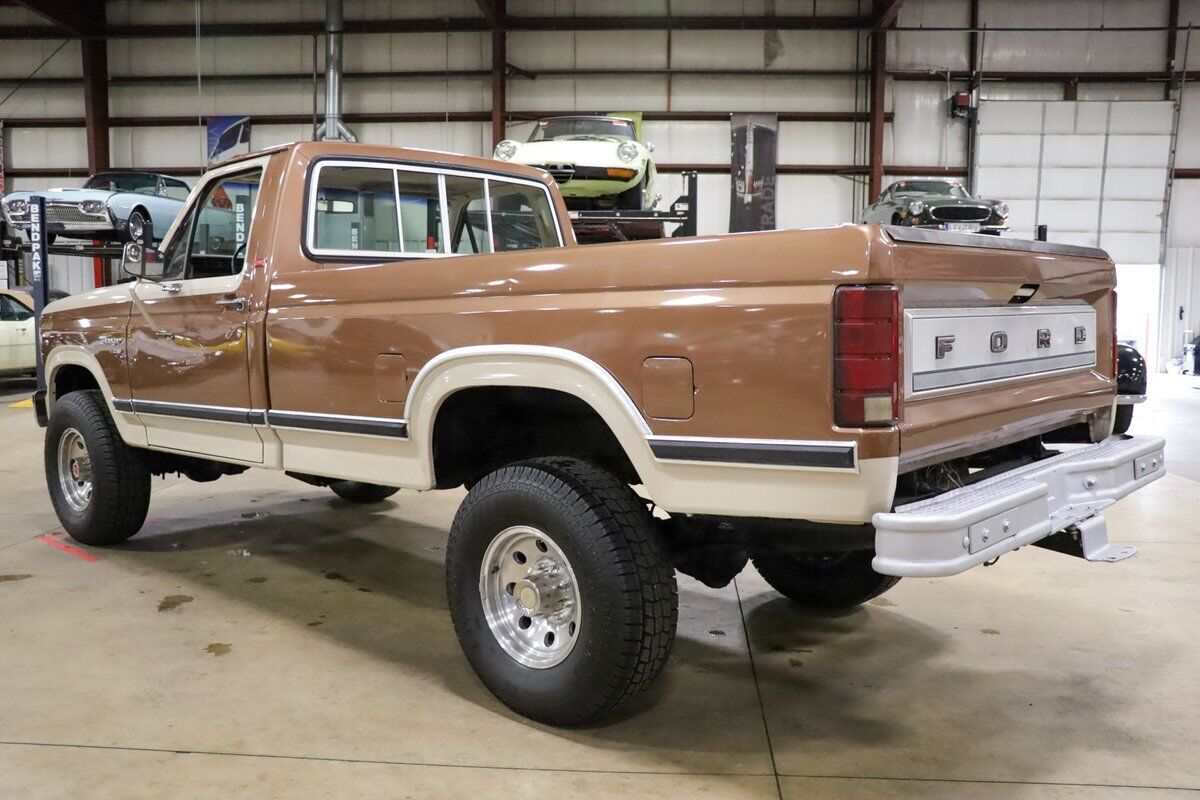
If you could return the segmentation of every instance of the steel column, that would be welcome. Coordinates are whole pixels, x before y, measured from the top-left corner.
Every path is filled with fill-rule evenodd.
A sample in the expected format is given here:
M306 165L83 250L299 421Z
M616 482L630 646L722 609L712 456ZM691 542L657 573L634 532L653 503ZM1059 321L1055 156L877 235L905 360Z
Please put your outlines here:
M494 147L505 138L505 118L507 109L506 94L507 75L506 32L503 27L503 22L506 17L505 0L495 0L493 11L498 26L492 30L491 89L491 112L492 146Z
M868 203L874 203L881 193L884 170L884 142L886 79L885 67L887 34L886 29L878 29L870 33L870 50L869 109L870 119L868 164L869 168Z

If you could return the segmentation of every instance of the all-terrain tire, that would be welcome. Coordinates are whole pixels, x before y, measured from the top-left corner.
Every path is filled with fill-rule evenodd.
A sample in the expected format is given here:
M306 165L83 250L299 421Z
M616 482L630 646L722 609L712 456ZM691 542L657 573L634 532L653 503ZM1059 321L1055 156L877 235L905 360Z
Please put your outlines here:
M151 474L141 451L126 444L116 429L103 396L99 390L70 392L56 401L49 418L44 449L45 473L53 506L67 533L83 544L98 546L123 542L138 532L144 523L148 510L151 486ZM69 500L59 468L59 449L64 440L79 441L86 447L81 452L86 458L90 472L90 495L85 503Z
M817 553L797 555L773 553L754 554L752 558L755 567L765 580L777 591L797 604L808 609L827 612L851 609L884 593L897 584L901 578L876 573L871 567L874 550L858 550L838 553Z
M519 714L550 725L579 725L594 722L643 692L663 669L674 639L677 619L677 590L673 568L661 544L648 509L630 487L602 469L572 458L546 458L517 463L491 472L473 486L453 521L446 553L447 592L453 625L465 655L482 682L497 698ZM578 592L578 629L568 654L560 662L541 668L524 665L502 646L485 613L483 563L490 546L506 532L525 526L544 533L569 563Z
M370 504L377 503L397 493L399 489L395 487L386 486L362 482L345 480L331 482L328 487L341 498L350 502L361 504Z
M1116 407L1113 432L1114 435L1124 434L1128 431L1132 421L1134 410L1133 404L1123 404Z

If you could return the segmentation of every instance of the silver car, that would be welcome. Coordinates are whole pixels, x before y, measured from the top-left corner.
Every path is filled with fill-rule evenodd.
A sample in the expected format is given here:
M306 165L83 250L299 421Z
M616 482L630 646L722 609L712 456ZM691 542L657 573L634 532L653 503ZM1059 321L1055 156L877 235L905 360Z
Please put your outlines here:
M74 239L110 241L141 241L148 227L156 241L164 234L182 209L190 191L189 185L182 180L154 173L131 171L111 171L94 174L81 188L59 188L36 192L23 191L7 194L0 203L6 221L11 228L29 230L29 198L36 193L46 198L47 243L52 243L57 236Z

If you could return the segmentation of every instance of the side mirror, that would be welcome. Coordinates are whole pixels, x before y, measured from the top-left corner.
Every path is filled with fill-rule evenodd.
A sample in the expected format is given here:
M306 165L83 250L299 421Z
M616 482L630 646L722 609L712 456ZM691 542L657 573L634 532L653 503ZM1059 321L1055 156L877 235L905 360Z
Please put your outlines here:
M147 249L137 242L129 242L123 247L121 267L124 272L135 277L155 281L161 279L163 266L161 260L157 258L147 259Z

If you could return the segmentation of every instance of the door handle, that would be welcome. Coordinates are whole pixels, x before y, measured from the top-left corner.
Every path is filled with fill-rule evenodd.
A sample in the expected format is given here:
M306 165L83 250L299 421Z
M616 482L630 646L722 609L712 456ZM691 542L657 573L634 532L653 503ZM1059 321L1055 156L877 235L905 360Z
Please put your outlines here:
M169 283L164 283L160 284L160 287L163 292L174 294L179 293L183 288L181 282L171 282Z
M163 330L156 330L154 335L158 338L165 339L173 339L175 335L174 333L169 331Z
M232 308L238 311L244 311L246 307L246 301L244 297L238 296L226 297L216 301L216 305L223 309L228 308Z

